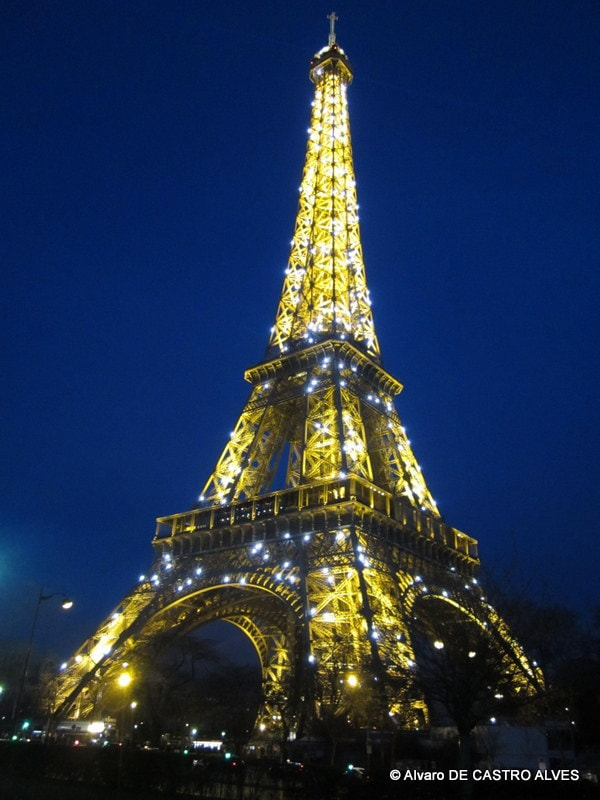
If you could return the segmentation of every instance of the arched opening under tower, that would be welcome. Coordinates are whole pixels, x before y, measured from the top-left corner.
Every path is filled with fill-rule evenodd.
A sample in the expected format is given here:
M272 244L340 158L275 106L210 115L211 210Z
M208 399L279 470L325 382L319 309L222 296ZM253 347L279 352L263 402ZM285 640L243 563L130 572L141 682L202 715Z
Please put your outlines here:
M119 738L164 745L173 742L192 746L193 740L222 741L239 752L253 733L267 731L272 738L276 728L278 739L282 713L277 709L290 695L291 654L298 640L298 611L291 590L271 580L259 585L241 577L237 582L217 582L205 588L160 594L109 649L102 651L97 643L87 656L90 666L72 695L76 703L75 716L81 719L116 718ZM116 613L111 619L115 622L121 617ZM86 664L82 654L78 663Z
M167 662L169 669L177 668L171 675L172 696L169 704L175 712L172 721L167 718L169 733L177 738L182 721L190 747L198 746L199 742L221 742L223 749L239 753L251 737L263 699L262 678L263 671L258 652L246 631L225 619L200 624L176 638L163 655L162 663Z
M183 626L166 628L141 640L130 650L125 660L118 659L94 684L93 719L115 719L115 724L110 735L121 741L175 749L200 747L199 742L219 743L223 748L240 752L252 734L263 699L262 667L258 653L247 632L233 623L219 620L200 624L196 627Z
M217 620L203 624L192 633L196 639L207 643L215 647L221 660L241 667L245 667L251 672L256 674L260 681L261 667L260 658L254 645L248 634L236 625L225 620Z

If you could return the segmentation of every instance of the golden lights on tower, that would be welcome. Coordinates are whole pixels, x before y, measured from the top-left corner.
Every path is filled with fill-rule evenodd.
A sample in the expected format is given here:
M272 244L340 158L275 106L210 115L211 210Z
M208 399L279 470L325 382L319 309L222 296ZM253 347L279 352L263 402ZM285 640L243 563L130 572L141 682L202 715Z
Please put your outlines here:
M379 346L375 332L364 266L360 234L357 197L350 134L346 89L352 78L352 72L342 49L334 43L314 56L310 75L315 87L310 126L296 222L282 293L270 339L270 351L284 353L330 336L354 342L372 357L379 358Z
M473 573L478 566L477 541L443 522L393 402L403 385L383 368L374 326L362 252L346 93L353 76L350 63L335 39L332 14L329 42L310 62L314 96L296 221L281 296L264 360L247 370L244 376L253 388L194 509L159 519L153 544L157 554L149 572L63 668L57 686L57 707L88 714L94 694L85 687L111 679L127 680L118 665L142 643L175 628L187 629L218 619L229 621L245 632L254 644L261 661L265 699L256 729L263 733L281 722L276 699L287 695L296 680L303 684L302 701L315 714L317 693L323 710L328 686L342 686L345 703L374 691L385 714L403 714L407 725L418 724L417 709L424 705L406 692L417 664L410 626L425 609L451 608L483 629L493 631L511 669L533 684L539 676L504 623L479 593Z
M272 487L277 463L288 448L285 488L351 475L364 479L436 516L440 516L392 403L403 386L382 370L379 346L374 326L361 243L346 91L353 77L350 63L331 31L329 45L317 53L311 61L310 77L315 87L296 222L282 292L267 350L267 360L245 373L254 389L199 499L203 505L223 505L264 494Z

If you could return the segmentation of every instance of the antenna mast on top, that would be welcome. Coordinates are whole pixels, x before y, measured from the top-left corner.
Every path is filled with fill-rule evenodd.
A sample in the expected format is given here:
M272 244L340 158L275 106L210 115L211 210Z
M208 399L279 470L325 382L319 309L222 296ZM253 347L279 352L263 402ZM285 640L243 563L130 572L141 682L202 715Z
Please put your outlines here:
M339 19L333 11L326 17L330 20L330 30L329 34L328 43L329 47L333 46L336 42L335 26L335 22Z

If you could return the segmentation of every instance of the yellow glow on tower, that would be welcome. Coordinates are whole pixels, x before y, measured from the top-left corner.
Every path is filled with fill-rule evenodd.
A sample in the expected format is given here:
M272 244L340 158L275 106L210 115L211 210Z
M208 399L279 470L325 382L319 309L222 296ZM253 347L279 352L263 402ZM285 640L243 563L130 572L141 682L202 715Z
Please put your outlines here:
M315 56L310 74L315 89L297 217L283 289L270 342L271 349L282 353L331 336L353 342L372 357L379 358L379 346L375 332L361 246L356 188L350 135L346 88L353 78L350 66L341 48L335 44Z
M265 361L245 374L253 386L252 393L212 473L199 496L206 505L227 505L240 499L259 496L270 489L278 462L287 445L288 457L285 485L291 487L355 474L434 516L440 516L394 408L393 399L403 386L382 370L379 346L375 332L362 252L346 90L352 79L351 65L331 32L329 43L311 61L310 77L315 89L296 223L282 291Z
M245 372L253 389L193 510L159 518L155 539L156 557L148 573L63 668L56 686L56 709L79 715L91 714L96 697L94 681L115 683L126 689L135 673L138 650L168 631L186 631L219 618L243 630L255 646L262 668L264 698L256 731L277 732L294 692L297 697L296 720L327 714L362 713L373 722L377 714L396 715L403 725L418 727L427 714L413 681L418 662L412 639L415 621L425 612L446 613L490 633L518 690L529 691L542 680L502 620L480 594L473 573L478 568L477 541L444 523L428 488L393 402L403 387L381 364L363 263L346 94L353 73L335 38L333 13L328 44L310 62L314 96L297 218L283 288L265 359ZM432 642L444 659L450 640L445 634ZM286 485L272 488L282 459Z

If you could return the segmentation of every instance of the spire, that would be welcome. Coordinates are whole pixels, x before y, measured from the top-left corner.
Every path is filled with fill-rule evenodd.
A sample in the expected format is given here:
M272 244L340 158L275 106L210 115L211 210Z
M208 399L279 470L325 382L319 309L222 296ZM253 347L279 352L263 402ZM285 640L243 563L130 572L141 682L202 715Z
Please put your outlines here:
M333 11L326 17L330 20L330 30L328 42L329 47L332 47L336 43L335 26L335 22L339 19Z
M334 26L337 16L333 13L327 16L330 20L329 44L311 59L310 78L315 86L298 210L282 293L269 343L268 356L272 357L303 348L310 344L330 339L349 341L370 357L379 360L380 354L371 311L362 251L346 91L353 77L352 68L343 50L336 42Z

